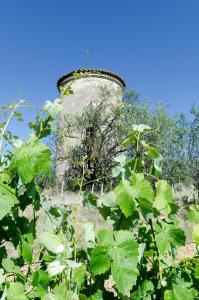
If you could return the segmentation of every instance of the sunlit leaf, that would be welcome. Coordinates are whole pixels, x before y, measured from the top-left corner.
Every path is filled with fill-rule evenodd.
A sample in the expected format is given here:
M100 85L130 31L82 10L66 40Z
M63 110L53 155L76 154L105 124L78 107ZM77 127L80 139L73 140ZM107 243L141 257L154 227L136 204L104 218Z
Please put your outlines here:
M21 181L25 184L27 184L31 182L34 178L40 174L50 172L51 168L50 155L51 155L50 150L49 148L36 139L36 140L32 139L31 140L25 143L14 152L10 167L12 171L17 172L20 177Z

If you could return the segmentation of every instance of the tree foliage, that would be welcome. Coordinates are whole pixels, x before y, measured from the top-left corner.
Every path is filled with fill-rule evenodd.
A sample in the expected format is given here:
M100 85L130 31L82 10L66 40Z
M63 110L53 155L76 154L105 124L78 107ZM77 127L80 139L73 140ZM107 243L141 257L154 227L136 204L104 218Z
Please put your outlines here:
M65 181L67 188L78 188L81 183L82 174L84 173L84 180L83 185L90 187L93 185L98 191L102 187L109 190L115 183L115 174L120 171L118 166L112 174L112 164L118 165L116 156L127 151L122 145L122 141L131 134L132 126L142 124L148 125L151 129L145 140L150 143L151 147L143 146L140 150L140 157L144 158L147 151L151 159L156 159L155 165L162 169L162 179L168 180L170 184L181 182L188 186L193 185L198 191L198 174L199 170L198 161L199 154L198 135L199 130L198 115L198 111L196 107L191 108L191 119L189 122L184 114L170 116L165 106L158 104L154 110L150 104L143 102L136 93L125 92L123 102L120 106L110 108L107 104L106 97L101 97L99 104L95 105L91 104L84 110L82 114L75 117L67 117L63 120L58 141L61 145L64 138L72 138L77 141L64 157L68 162L68 168L65 174ZM136 146L133 142L128 149L128 157L135 157ZM147 171L151 166L151 160L149 159L145 166ZM157 157L154 148L157 148L160 155ZM121 154L117 159L123 159Z

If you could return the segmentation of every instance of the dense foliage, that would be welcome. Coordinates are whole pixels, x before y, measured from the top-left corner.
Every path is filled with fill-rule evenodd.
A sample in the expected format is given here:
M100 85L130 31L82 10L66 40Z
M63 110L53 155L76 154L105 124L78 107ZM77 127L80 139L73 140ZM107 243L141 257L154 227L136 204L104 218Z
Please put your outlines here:
M112 166L116 155L127 150L122 146L122 142L132 129L132 125L146 124L152 129L147 136L147 141L156 147L158 144L158 149L162 157L161 163L162 171L161 178L167 180L171 185L180 182L187 186L194 186L197 191L199 190L199 167L198 163L199 151L199 110L192 106L190 120L183 114L171 116L168 113L166 107L161 104L157 105L155 109L151 105L146 103L135 93L125 91L123 104L111 108L106 100L106 96L102 95L98 105L91 105L85 109L81 116L73 117L67 117L63 120L59 135L62 141L64 137L73 137L77 142L76 146L66 152L65 158L68 162L69 168L65 175L65 183L67 188L75 188L81 179L83 168L86 175L84 184L90 187L94 184L94 188L100 190L102 186L105 190L114 185L115 179L112 175ZM128 148L129 157L134 155L135 147Z
M179 208L173 200L172 189L166 181L158 179L161 171L159 164L160 155L156 147L148 143L147 137L151 134L151 127L142 124L133 126L132 130L123 142L123 146L130 149L135 148L133 157L123 154L116 157L113 171L118 178L118 183L114 189L100 197L80 188L80 195L83 199L83 203L92 213L97 212L104 217L104 225L100 229L94 224L90 222L80 223L79 230L77 225L79 221L72 212L82 205L77 203L73 206L63 205L57 207L46 197L41 193L37 181L38 175L46 174L51 171L51 150L40 141L54 129L54 123L56 116L62 109L58 99L53 103L49 101L45 106L43 110L30 125L33 131L28 141L24 142L7 131L9 122L15 117L22 121L22 117L17 109L26 104L22 101L1 108L0 145L1 156L0 173L0 294L1 300L26 300L30 299L53 300L82 300L125 299L188 300L197 299L199 290L197 285L198 273L198 264L195 260L190 266L185 263L178 264L175 259L178 247L184 245L186 241L185 233L180 227L177 215ZM193 241L199 246L199 209L197 205L191 205L188 211L187 219L194 223L193 230ZM144 168L150 158L151 167ZM140 156L140 152L144 152L144 157Z

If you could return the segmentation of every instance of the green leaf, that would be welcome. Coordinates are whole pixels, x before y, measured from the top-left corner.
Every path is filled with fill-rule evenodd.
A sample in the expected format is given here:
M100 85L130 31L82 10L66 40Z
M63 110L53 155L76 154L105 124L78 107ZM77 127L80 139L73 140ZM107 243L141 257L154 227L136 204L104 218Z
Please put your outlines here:
M45 295L40 299L43 300L57 300L55 296L56 295L51 294L53 293L49 293Z
M7 292L7 300L28 300L28 299L25 294L25 290L23 285L22 284L18 282L13 282L15 283L10 283L10 285Z
M11 273L15 273L13 274L19 275L23 277L24 277L23 273L21 271L19 266L15 266L14 261L8 258L4 258L2 261L2 265L6 272Z
M77 294L72 291L67 291L66 294L66 298L65 299L75 300L79 300L79 298Z
M113 177L117 177L125 171L125 169L121 166L119 164L115 164L115 166L113 166L112 171L112 175Z
M122 145L125 147L132 146L130 145L135 145L137 141L136 133L135 132L131 132L125 140L123 141Z
M113 233L113 231L109 230L111 231L104 230L100 230L97 234L98 243L99 245L108 246L112 246L114 242Z
M170 204L174 203L173 202L172 188L169 186L167 182L163 180L159 180L156 184L156 188L157 190L155 200L154 199L153 207L162 214L168 217L172 210Z
M121 166L125 166L127 158L126 154L123 153L118 155L114 158L114 161L118 162Z
M10 184L8 183L10 178L9 178L8 174L4 173L0 173L0 221L4 217L9 213L10 213L12 208L18 201L16 195L15 189L14 189L8 185Z
M67 86L67 87L60 86L61 96L66 96L72 94L73 94L73 90L72 90L71 86Z
M103 300L102 293L102 291L97 291L95 294L90 297L89 296L89 300Z
M174 284L172 288L172 290L166 290L164 294L164 300L194 300L195 298L196 293L195 293L194 289L187 288L185 284L179 283L181 284Z
M94 225L92 223L88 222L89 223L85 223L83 227L84 229L85 237L85 241L87 242L91 242L95 243L95 236Z
M199 266L198 264L195 268L195 270L194 274L196 279L199 279Z
M198 246L199 244L199 224L197 224L193 226L192 236L194 243L195 241Z
M163 223L160 224L162 225L157 227L156 241L157 243L160 254L164 255L166 253L173 248L177 248L176 247L185 245L185 235L183 230L179 228L174 225L161 222Z
M60 263L60 261L59 260L55 260L55 261L50 262L48 265L47 271L49 275L50 276L52 277L57 275L63 273L64 269L65 270L66 267L65 263L64 265Z
M123 180L125 181L120 182L120 184L116 187L114 191L116 195L116 200L119 206L126 218L132 215L134 211L136 206L135 201L133 195L133 190L130 184L127 180Z
M74 269L74 274L72 278L72 282L78 283L77 284L80 291L81 286L84 281L86 274L86 268L84 265L79 268L75 270Z
M154 287L152 282L147 280L144 280L144 281L141 286L138 291L133 292L130 299L133 300L147 300L152 298L149 295L153 294L154 290Z
M56 285L53 291L54 295L56 296L56 300L61 300L66 299L66 295L67 291L66 285L63 283L58 284L60 285Z
M111 266L111 270L113 278L116 284L117 289L124 295L128 295L130 291L135 284L139 273L137 268L139 252L138 254L138 246L137 242L132 240L132 234L127 231L120 231L114 233L115 239L115 243L114 247L110 250L110 254L112 261Z
M154 193L151 184L145 179L144 175L140 173L135 173L137 174L133 174L131 180L134 191L134 193L138 199L140 199L138 198L149 200L147 201L152 202L154 198Z
M172 290L166 290L164 293L164 300L174 300L175 298L174 299Z
M108 255L109 248L106 246L98 246L94 248L92 252L91 260L90 265L91 263L91 270L94 276L96 275L103 274L110 269L110 259Z
M138 248L137 242L133 240L133 233L125 230L123 230L112 232L102 231L98 234L98 238L100 245L93 249L91 260L91 270L94 275L103 274L111 268L111 272L117 288L123 295L128 295L133 286L136 282L138 274L137 266L139 257Z
M150 158L155 159L159 158L160 156L160 155L157 149L156 148L144 143L144 145L143 145L145 150L147 150L147 154Z
M64 250L64 243L63 238L59 235L48 232L44 232L42 233L41 233L38 239L41 244L45 246L48 250L54 253L62 253Z
M27 263L31 264L32 260L32 248L30 244L22 237L21 248L22 246L22 255L24 259Z
M154 159L154 163L153 167L154 165L153 175L158 176L162 173L162 163L163 159L161 155L159 156L161 157Z
M87 295L82 294L79 294L79 300L87 300L89 299L85 296Z
M115 207L117 204L117 197L115 192L113 191L111 191L109 192L98 199L98 203L101 207L101 203L102 204L107 207Z
M135 195L139 205L142 213L145 217L153 212L153 208L152 205L154 197L154 193L151 185L145 178L143 174L137 173L132 175L131 180Z
M6 277L4 273L4 270L0 268L0 287L5 281Z
M32 139L24 143L14 152L10 167L12 171L17 172L23 184L27 184L31 182L37 176L40 174L50 172L51 168L50 155L51 157L50 149L46 146L36 139Z
M50 278L47 272L43 271L42 269L40 269L36 270L33 274L32 272L32 284L33 286L37 286L39 285L44 288L47 288Z
M199 205L193 205L191 206L190 206L187 212L186 217L188 221L194 224L195 224L199 223Z
M48 293L46 291L42 286L38 285L33 289L35 290L33 290L28 294L28 298L33 299L34 299L34 300L38 298L41 299Z
M150 215L154 212L153 211L152 203L146 199L140 198L139 197L138 201L140 209L142 213L145 218L150 217L152 216Z

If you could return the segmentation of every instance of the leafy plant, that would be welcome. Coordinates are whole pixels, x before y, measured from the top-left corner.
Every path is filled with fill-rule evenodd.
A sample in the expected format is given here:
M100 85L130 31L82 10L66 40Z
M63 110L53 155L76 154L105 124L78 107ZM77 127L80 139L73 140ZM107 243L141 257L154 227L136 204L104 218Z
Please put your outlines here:
M0 197L0 299L17 300L39 299L44 300L66 300L143 299L161 300L196 299L199 290L195 280L198 276L198 267L194 265L195 271L194 276L190 276L187 266L177 264L175 259L178 247L184 245L186 240L184 231L180 227L177 213L179 208L173 200L172 189L166 181L158 178L161 172L159 161L161 157L157 148L148 141L147 137L151 132L151 127L142 124L134 126L123 144L128 149L134 147L133 157L123 155L115 158L115 163L113 171L118 183L111 191L100 196L92 193L80 185L79 193L82 197L82 203L74 206L64 205L56 206L46 197L41 192L37 182L38 177L51 172L51 154L49 148L41 142L42 138L48 136L55 127L55 118L61 112L60 100L53 102L48 101L41 113L37 116L35 122L30 122L30 127L33 131L27 142L13 143L13 135L7 133L8 123L14 116L21 119L18 108L25 103L20 102L7 107L2 107L0 111L11 111L7 119L1 123L1 134ZM79 221L75 214L81 205L87 207L91 212L100 214L104 220L100 230L94 223ZM198 223L198 206L191 206L187 218L194 218L193 239L199 245ZM45 222L41 218L42 214L45 218ZM10 143L7 147L5 142Z

